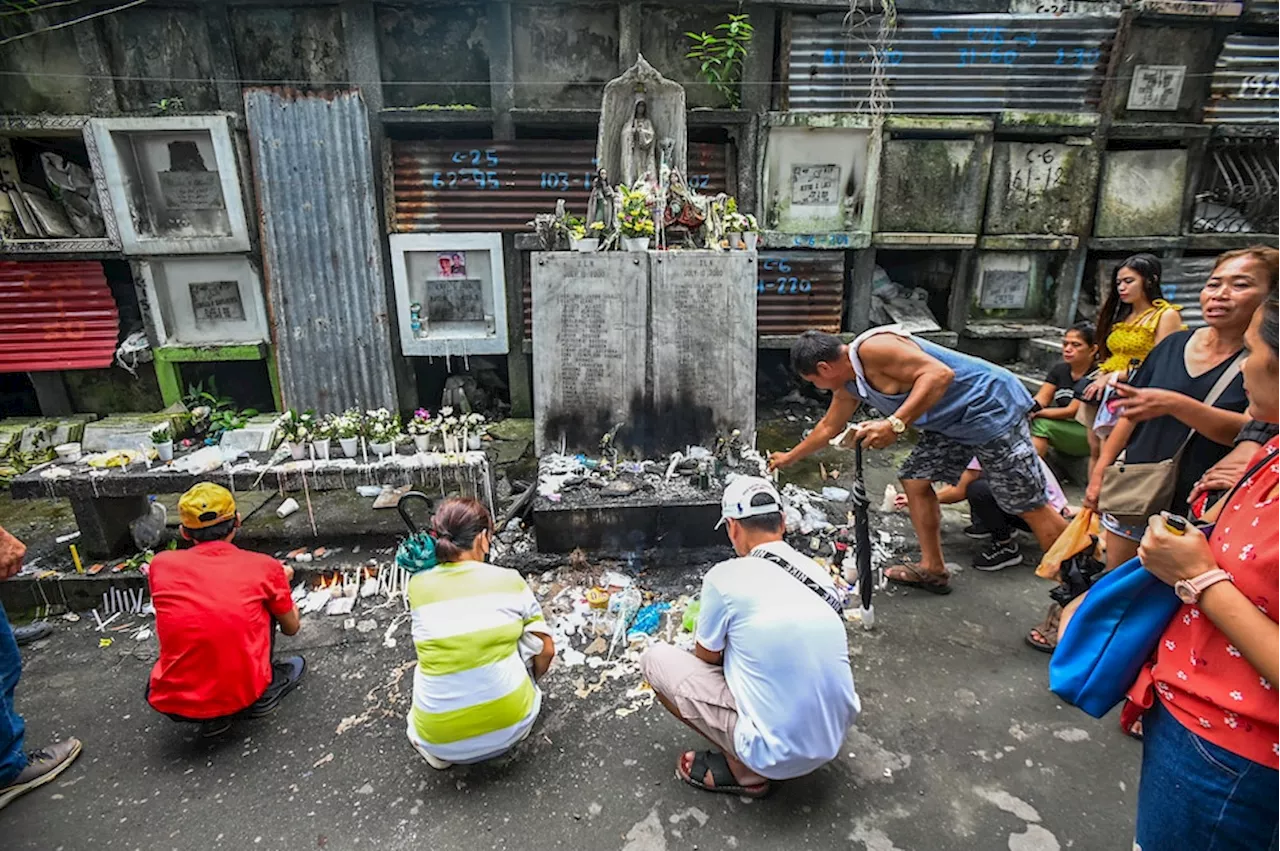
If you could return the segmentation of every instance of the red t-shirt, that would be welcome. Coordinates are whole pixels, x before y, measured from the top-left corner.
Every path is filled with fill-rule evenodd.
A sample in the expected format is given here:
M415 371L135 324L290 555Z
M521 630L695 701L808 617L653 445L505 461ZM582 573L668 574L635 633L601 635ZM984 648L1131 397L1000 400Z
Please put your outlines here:
M1236 754L1272 768L1280 766L1277 693L1273 684L1262 677L1206 615L1194 606L1184 604L1164 632L1153 665L1140 674L1128 696L1140 706L1151 706L1153 684L1168 711L1183 725L1201 737ZM1233 583L1260 611L1276 622L1280 605L1280 550L1276 490L1280 477L1280 462L1276 458L1279 438L1274 438L1250 460L1250 468L1268 454L1273 460L1245 481L1222 509L1208 544L1218 566L1231 575Z
M257 700L272 680L271 655L272 616L288 614L294 605L281 561L219 541L199 544L186 551L168 551L157 554L151 563L148 578L155 610L160 656L150 675L149 703L158 711L196 719L209 719L237 713Z

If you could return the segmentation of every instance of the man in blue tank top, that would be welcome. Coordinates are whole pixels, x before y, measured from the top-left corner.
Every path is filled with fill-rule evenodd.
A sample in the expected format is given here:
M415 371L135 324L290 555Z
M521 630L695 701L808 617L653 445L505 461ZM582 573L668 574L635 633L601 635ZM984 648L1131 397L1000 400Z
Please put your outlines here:
M977 457L1001 509L1026 521L1044 549L1050 547L1067 523L1047 502L1045 481L1031 438L1027 417L1034 399L1011 372L985 361L913 337L892 325L870 329L847 345L834 335L809 330L791 347L791 367L806 380L833 395L828 411L809 436L790 451L771 454L770 467L785 467L824 448L844 431L859 404L865 402L885 417L862 424L852 437L865 447L879 450L893 444L911 425L921 431L919 442L898 471L921 549L921 563L896 565L884 573L889 580L940 594L951 592L940 539L940 507L931 483L956 484L972 458Z

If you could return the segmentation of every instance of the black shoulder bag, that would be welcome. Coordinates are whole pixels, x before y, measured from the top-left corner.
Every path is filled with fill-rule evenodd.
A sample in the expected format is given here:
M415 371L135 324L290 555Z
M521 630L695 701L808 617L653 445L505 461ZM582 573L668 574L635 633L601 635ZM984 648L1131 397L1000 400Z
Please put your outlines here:
M761 558L771 562L782 568L816 594L839 615L843 615L843 605L837 596L823 587L797 567L778 555L758 547L750 552L750 556Z

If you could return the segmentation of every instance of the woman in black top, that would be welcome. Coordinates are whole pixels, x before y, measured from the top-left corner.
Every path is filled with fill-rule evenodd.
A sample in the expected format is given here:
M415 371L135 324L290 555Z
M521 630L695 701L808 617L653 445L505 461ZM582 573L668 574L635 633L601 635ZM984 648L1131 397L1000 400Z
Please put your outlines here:
M1242 351L1244 334L1254 314L1276 284L1278 252L1274 248L1256 247L1223 253L1199 297L1207 327L1173 334L1157 345L1127 385L1118 385L1125 413L1105 443L1086 492L1085 507L1097 510L1104 472L1124 450L1127 463L1150 463L1172 458L1191 429L1196 432L1181 458L1171 512L1186 515L1189 492L1206 471L1226 455L1247 419L1242 377L1236 376L1212 407L1202 402L1217 381ZM1134 557L1145 527L1131 527L1110 515L1103 515L1109 569Z
M1097 351L1094 338L1094 326L1088 322L1080 322L1068 329L1063 338L1062 360L1049 369L1044 382L1034 397L1039 406L1031 415L1032 440L1039 455L1043 458L1051 447L1061 454L1077 457L1089 456L1090 450L1086 427L1075 418L1082 403L1076 396L1076 387L1082 382L1087 383L1092 372Z

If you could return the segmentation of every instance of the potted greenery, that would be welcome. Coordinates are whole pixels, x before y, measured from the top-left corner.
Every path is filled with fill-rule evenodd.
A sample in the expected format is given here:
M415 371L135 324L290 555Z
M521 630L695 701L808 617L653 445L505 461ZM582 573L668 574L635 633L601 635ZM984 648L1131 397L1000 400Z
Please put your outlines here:
M357 452L362 425L360 412L356 409L352 408L333 418L334 432L337 438L344 456L348 458L354 458Z
M477 411L463 416L463 422L466 448L472 450L480 450L482 446L482 439L488 428L485 417Z
M365 412L365 435L369 442L369 448L381 458L394 453L395 449L395 444L401 433L399 414L393 414L386 408L372 409Z
M430 436L437 431L436 421L432 419L430 412L424 408L419 408L414 413L412 418L407 425L407 431L412 437L417 451L424 453L430 451Z
M738 212L736 197L728 197L723 204L722 221L729 249L742 250L745 246L743 235L747 224L744 216Z
M307 457L307 446L315 436L316 425L314 412L309 410L299 414L295 409L290 409L281 416L280 426L283 438L289 445L291 455L294 460L302 460Z
M166 463L172 461L174 454L172 425L168 422L155 426L151 431L151 439L157 453L159 460Z
M459 418L454 416L452 407L448 406L439 409L439 428L445 452L450 453L456 453L460 451L459 436L461 425Z
M565 221L569 234L570 246L573 251L584 253L589 253L597 250L599 245L598 237L589 236L586 224L583 219L573 216L568 216Z
M757 249L759 238L759 226L756 217L751 214L747 214L743 216L745 223L743 237L746 250L753 251Z
M312 447L315 458L319 460L329 460L331 446L330 441L335 435L335 419L332 414L322 418L316 418Z
M655 227L653 217L648 205L646 193L642 190L633 190L625 186L619 186L622 196L622 209L619 223L624 249L633 252L643 252L649 248L651 238L655 235Z

